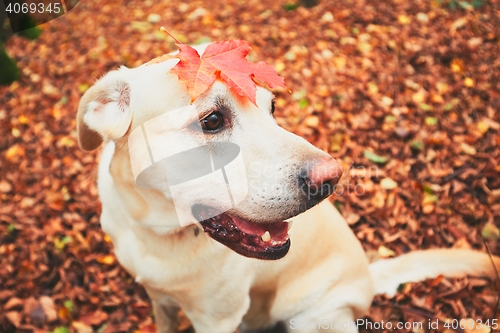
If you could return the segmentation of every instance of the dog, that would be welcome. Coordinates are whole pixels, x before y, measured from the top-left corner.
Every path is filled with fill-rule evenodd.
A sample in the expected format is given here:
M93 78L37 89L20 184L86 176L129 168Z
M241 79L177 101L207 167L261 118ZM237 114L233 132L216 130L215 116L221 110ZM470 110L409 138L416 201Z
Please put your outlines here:
M342 216L326 198L331 195L343 169L337 161L305 140L279 127L273 117L273 93L257 85L256 104L243 100L219 80L191 104L190 97L176 75L168 74L178 60L170 59L162 62L111 71L93 85L81 99L77 115L78 142L83 150L92 151L105 142L98 170L98 186L102 209L101 222L104 232L111 237L118 261L146 290L151 299L158 332L177 332L179 308L183 310L197 333L228 333L266 328L282 322L293 332L318 332L324 330L313 324L325 321L336 324L327 329L332 332L359 332L353 322L367 312L375 294L394 295L400 283L419 281L442 274L449 277L480 275L494 277L500 266L500 258L469 250L441 249L412 252L393 259L380 260L370 264L362 247ZM170 154L157 153L153 141L163 143ZM171 173L169 177L156 177L163 172Z

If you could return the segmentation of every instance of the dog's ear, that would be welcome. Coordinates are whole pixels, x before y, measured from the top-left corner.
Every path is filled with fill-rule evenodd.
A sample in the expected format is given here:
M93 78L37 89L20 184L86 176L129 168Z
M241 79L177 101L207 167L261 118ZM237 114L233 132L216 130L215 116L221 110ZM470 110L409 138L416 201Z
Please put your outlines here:
M132 111L130 107L130 98L131 92L126 73L127 69L120 69L109 73L102 78L92 87L85 93L80 102L77 115L77 127L78 141L80 148L87 151L91 151L99 147L103 140L114 140L123 137L126 133L130 126L132 118Z

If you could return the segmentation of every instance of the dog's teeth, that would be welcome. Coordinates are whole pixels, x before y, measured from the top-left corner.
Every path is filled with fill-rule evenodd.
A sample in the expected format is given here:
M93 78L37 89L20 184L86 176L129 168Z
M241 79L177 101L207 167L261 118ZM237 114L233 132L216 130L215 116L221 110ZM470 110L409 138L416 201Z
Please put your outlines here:
M293 223L294 222L290 220L288 223L288 230L289 232L292 227Z
M269 231L266 231L261 237L264 242L267 242L271 240L271 237Z

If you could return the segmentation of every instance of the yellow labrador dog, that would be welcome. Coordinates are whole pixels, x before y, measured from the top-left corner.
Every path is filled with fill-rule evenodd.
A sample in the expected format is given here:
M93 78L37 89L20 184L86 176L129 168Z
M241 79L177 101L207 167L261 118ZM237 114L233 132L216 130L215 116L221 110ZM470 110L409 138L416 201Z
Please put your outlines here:
M487 254L464 250L435 250L414 252L392 259L369 263L361 245L340 214L326 198L334 191L334 186L342 174L342 168L334 159L301 138L279 127L273 119L273 94L265 89L257 86L256 105L236 96L219 80L192 104L184 86L176 76L168 73L178 60L169 60L132 69L122 68L108 73L86 92L81 100L77 117L79 145L88 152L106 142L99 165L98 184L102 208L101 225L112 240L120 264L145 287L153 303L158 332L177 332L177 310L182 309L198 333L228 333L265 328L282 321L290 332L358 332L355 319L365 315L375 293L394 294L400 283L416 281L442 274L447 276L482 275L495 276L495 270ZM500 267L500 258L494 258L495 264Z

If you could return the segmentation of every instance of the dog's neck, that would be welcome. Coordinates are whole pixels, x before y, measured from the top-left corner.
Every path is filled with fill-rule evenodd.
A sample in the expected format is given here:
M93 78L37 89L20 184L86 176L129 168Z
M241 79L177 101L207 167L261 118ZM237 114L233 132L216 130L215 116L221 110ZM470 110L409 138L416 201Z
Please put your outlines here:
M109 166L109 172L111 176L118 195L123 202L123 207L128 211L128 215L132 217L132 223L137 224L141 227L145 228L149 228L156 233L161 235L168 234L172 234L180 232L183 228L178 221L177 215L173 201L165 196L161 191L153 189L146 189L139 187L136 183L132 172L128 150L127 143L117 141L113 158Z

